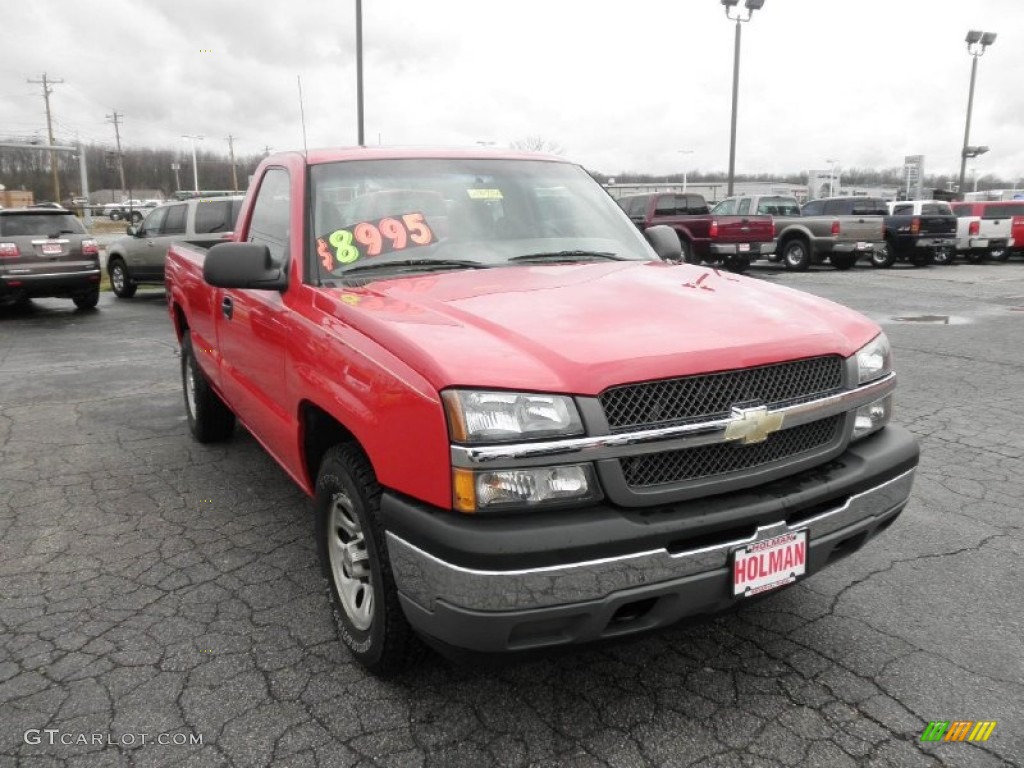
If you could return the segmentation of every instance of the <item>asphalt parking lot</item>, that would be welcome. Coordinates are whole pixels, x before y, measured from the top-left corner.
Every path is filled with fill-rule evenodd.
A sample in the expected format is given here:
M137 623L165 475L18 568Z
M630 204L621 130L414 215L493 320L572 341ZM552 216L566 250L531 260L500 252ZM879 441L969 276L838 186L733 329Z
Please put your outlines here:
M77 312L68 301L39 300L28 310L0 309L0 764L31 766L522 766L998 766L1024 763L1024 382L1024 263L791 274L770 266L752 274L838 300L882 323L893 342L900 381L896 418L921 440L922 460L912 501L895 525L854 556L759 603L643 638L530 661L485 668L455 667L433 656L395 682L367 677L338 642L313 548L310 504L257 444L242 429L227 446L201 447L188 437L181 397L177 351L161 291L142 291L128 303L105 293L96 312ZM997 721L986 743L921 743L921 732L930 720ZM155 743L160 734L201 743Z

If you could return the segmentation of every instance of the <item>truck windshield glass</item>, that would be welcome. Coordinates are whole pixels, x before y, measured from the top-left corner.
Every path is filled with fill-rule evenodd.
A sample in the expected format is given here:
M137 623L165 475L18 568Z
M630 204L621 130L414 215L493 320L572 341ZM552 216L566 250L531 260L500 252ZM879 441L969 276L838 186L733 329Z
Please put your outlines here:
M598 184L579 166L559 162L481 158L477 159L402 159L341 162L314 166L311 171L312 248L321 280L341 276L357 265L439 261L495 266L529 263L514 258L542 253L581 254L580 261L595 260L582 254L607 253L618 259L650 261L657 258L636 228Z

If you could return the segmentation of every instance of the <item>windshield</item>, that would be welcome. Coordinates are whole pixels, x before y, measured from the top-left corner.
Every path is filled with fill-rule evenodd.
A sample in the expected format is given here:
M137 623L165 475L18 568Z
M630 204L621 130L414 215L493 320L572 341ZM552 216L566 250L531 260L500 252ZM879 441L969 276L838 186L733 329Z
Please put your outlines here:
M647 261L657 259L645 240L617 205L583 169L565 162L485 159L409 159L353 161L318 165L311 168L312 242L320 278L330 280L353 270L367 274L371 265L383 268L392 261L397 269L430 264L453 267L494 266L540 262L621 259Z
M54 212L41 214L13 214L0 216L0 235L11 236L49 235L66 234L87 234L82 224L74 215Z
M801 215L799 205L794 197L772 196L760 198L757 208L757 213L783 217L797 217Z

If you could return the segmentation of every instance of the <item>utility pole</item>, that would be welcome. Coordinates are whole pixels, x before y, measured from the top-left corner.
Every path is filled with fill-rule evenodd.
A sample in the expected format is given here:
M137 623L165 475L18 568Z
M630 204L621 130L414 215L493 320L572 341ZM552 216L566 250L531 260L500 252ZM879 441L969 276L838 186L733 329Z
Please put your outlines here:
M48 79L47 74L43 73L41 80L30 80L26 81L31 84L42 84L46 111L49 145L52 147L55 143L53 132L51 111L49 97L53 90L49 85L64 83L63 79L53 80ZM54 193L54 202L60 203L61 199L58 170L55 153L51 149L50 154L50 161Z
M229 142L229 152L231 164L232 177L233 191L237 193L238 189L237 172L233 147L233 142L236 137L229 135L226 140Z
M270 156L269 155L272 149L269 145L265 145L264 150L264 157Z
M115 110L112 115L106 115L107 119L114 124L117 150L119 177L121 188L121 196L124 200L126 185L123 161L123 156L121 148L119 132L119 121L123 118L123 114L120 114Z

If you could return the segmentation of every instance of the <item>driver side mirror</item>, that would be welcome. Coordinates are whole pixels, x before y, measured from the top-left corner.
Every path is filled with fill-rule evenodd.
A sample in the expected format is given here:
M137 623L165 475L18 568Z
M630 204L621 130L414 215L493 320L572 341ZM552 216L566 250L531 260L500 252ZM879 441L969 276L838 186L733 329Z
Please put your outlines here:
M207 251L203 266L203 276L205 281L214 287L243 289L284 290L288 284L287 274L274 260L267 244L227 242L214 245Z
M682 255L682 248L678 234L672 227L665 225L656 225L645 230L644 235L658 256L664 261L676 263L681 261Z

